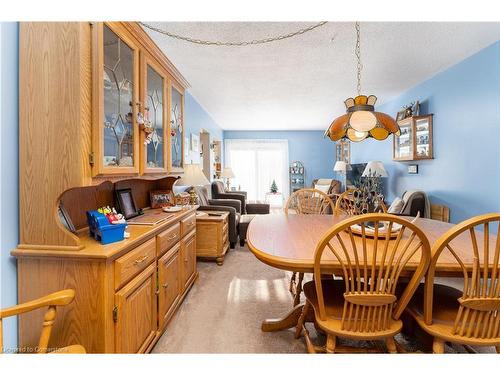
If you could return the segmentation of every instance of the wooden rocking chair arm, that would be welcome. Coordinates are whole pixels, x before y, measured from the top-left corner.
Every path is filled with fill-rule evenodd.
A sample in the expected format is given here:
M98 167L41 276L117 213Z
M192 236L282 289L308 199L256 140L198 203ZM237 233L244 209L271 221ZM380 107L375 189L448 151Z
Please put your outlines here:
M1 318L8 317L32 311L42 307L51 306L63 306L68 304L73 301L76 292L72 289L66 289L42 297L31 301L0 310L1 312Z

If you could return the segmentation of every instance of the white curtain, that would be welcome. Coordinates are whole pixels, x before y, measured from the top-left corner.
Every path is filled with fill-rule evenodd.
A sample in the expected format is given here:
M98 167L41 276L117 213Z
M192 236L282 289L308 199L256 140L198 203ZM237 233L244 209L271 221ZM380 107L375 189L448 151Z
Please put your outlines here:
M274 139L276 140L258 139L225 139L225 165L231 167L235 175L231 182L232 186L241 187L241 190L247 191L249 201L265 201L266 193L270 192L270 188L273 181L275 181L279 192L283 194L283 199L286 200L289 193L289 176L288 171L289 165L288 144L288 140Z

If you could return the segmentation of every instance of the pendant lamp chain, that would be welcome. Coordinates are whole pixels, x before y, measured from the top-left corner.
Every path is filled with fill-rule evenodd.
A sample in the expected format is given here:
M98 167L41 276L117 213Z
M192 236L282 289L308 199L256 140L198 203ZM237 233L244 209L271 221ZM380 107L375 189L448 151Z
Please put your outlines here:
M357 39L356 40L355 52L357 59L357 91L358 95L361 95L361 72L363 67L361 61L361 55L360 34L360 26L359 22L355 22L356 35Z

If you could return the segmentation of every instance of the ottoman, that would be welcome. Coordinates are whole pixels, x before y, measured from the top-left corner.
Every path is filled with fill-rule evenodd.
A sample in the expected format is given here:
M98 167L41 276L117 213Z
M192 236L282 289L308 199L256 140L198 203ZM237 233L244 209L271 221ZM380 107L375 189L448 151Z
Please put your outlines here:
M244 246L245 244L248 227L251 221L256 215L246 214L245 215L241 215L240 220L238 227L238 233L240 242L240 246Z

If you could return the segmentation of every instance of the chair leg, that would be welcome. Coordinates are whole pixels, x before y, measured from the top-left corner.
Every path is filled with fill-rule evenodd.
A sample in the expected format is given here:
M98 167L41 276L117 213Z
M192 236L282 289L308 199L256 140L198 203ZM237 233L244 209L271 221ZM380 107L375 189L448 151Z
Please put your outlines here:
M291 277L289 289L290 293L293 295L295 289L296 277L297 272L293 272Z
M315 354L317 353L316 348L310 339L308 330L304 327L304 335L308 352L310 354Z
M326 348L326 352L329 353L333 353L335 352L336 342L336 336L329 334L327 336Z
M396 344L394 338L395 337L388 337L390 338L386 338L385 342L389 353L395 354L398 353Z
M433 353L438 354L443 354L444 352L444 341L440 339L436 338L434 338L433 343Z
M295 338L296 339L298 339L301 335L303 328L305 319L308 313L310 306L309 300L308 302L306 299L306 302L303 308L296 327Z
M293 305L294 307L300 304L300 298L302 291L302 286L304 275L304 273L299 273L299 278L295 289L295 293Z

